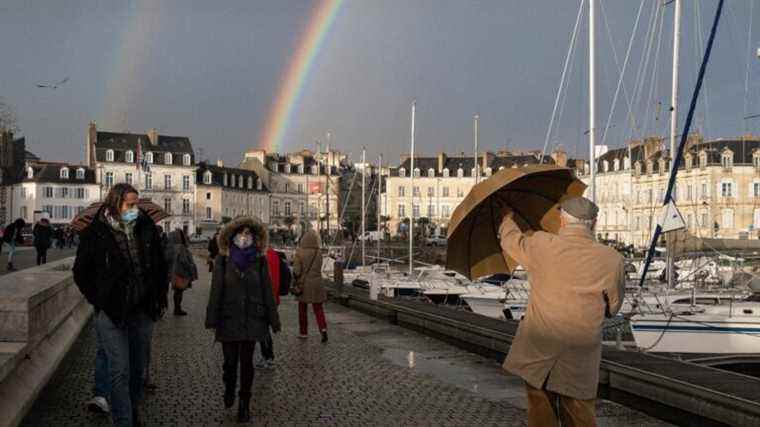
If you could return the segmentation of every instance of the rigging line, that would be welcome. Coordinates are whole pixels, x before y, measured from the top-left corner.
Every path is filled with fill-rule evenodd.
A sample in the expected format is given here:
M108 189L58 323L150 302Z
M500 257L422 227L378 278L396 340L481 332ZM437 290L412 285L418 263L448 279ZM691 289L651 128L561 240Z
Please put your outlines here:
M580 20L585 0L581 0L572 35L564 63L559 87L558 88L552 113L546 134L545 141L542 152L542 155L539 163L543 163L543 157L546 151L552 132L554 121L565 80L569 62L572 54L577 36Z
M655 90L659 82L657 78L659 70L658 65L662 43L662 35L664 24L664 12L660 14L660 20L657 38L657 47L655 51L654 61L652 69L651 79L649 89L649 95L645 104L644 124L646 129L654 129L655 120L650 117L650 111L654 103L655 95ZM647 124L651 119L652 127L650 128Z
M749 91L750 65L750 60L753 56L747 53L751 52L752 28L753 18L753 12L754 0L750 0L749 13L749 19L747 41L747 46L745 52L745 54L748 54L747 58L746 64L745 79L745 84L744 103L743 118L748 116ZM744 133L747 134L747 123L744 119Z
M646 40L636 76L633 92L633 102L634 108L637 112L640 101L642 91L646 72L655 34L656 34L656 26L657 18L660 8L657 2L652 2L653 7L648 26ZM631 139L641 131L641 127L635 129L631 128Z
M565 108L569 95L569 91L566 87L561 100L558 114L555 126L555 131L559 132L564 114ZM571 61L575 61L578 56L576 54L578 47L577 42L574 47L573 46ZM571 78L574 71L574 67L570 67L567 79ZM579 77L583 78L583 73L579 71ZM578 126L579 130L582 125ZM580 88L583 85L579 85Z
M704 92L703 103L702 132L705 137L707 134L707 130L710 129L709 122L709 89L706 85ZM704 39L702 23L702 18L700 2L695 2L695 7L698 20L697 21L698 30L697 32L699 43L700 52L704 50ZM697 61L699 61L699 55L696 55Z
M642 0L639 7L637 15L628 45L625 57L623 63L622 70L620 69L616 51L614 47L612 36L605 10L603 4L605 3L600 1L602 14L609 39L612 46L613 57L615 64L619 69L620 75L613 98L611 107L601 140L601 145L604 145L615 109L619 92L622 86L628 106L628 110L629 116L632 116L632 108L631 101L623 83L625 73L630 56L630 54L639 23L644 4L646 0Z

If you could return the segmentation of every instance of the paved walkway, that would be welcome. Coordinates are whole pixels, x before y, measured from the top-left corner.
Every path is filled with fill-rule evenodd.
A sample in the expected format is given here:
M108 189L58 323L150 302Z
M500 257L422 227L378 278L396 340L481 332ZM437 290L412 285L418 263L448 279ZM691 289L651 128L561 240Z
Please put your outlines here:
M259 425L525 425L524 400L520 380L503 374L497 363L419 334L331 304L326 307L331 342L322 346L310 312L311 337L305 341L297 339L296 303L287 297L280 308L284 331L275 338L276 368L256 371L253 406L254 424ZM187 294L185 306L191 315L181 318L169 315L157 324L154 340L152 376L160 389L147 397L144 413L148 425L234 425L234 410L225 410L222 404L221 347L213 342L213 334L203 328L203 315L208 294L208 274L204 275ZM110 425L106 416L87 413L83 404L89 398L93 382L92 370L95 351L94 331L88 325L24 421L27 426ZM607 402L599 402L600 425L660 425L657 421L623 407Z

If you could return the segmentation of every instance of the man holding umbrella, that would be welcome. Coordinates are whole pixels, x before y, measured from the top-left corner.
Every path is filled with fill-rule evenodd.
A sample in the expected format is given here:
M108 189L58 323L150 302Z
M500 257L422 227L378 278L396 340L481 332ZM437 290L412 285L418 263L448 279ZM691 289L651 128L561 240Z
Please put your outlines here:
M613 249L595 241L593 231L599 208L585 197L570 197L559 203L560 225L558 234L536 231L530 234L523 232L514 219L521 220L508 206L499 230L500 245L504 255L512 258L528 271L531 285L531 292L525 316L521 322L504 365L504 369L525 379L527 389L529 426L558 426L561 420L562 425L581 426L595 425L595 404L601 355L602 326L604 319L615 315L621 307L624 294L625 278L623 257Z

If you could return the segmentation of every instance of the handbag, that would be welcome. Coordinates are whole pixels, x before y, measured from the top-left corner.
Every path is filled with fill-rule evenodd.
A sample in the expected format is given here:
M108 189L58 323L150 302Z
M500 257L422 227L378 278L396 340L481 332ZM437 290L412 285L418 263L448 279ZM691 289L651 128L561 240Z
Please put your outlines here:
M172 286L174 290L180 290L178 291L186 290L188 287L190 280L189 278L186 278L177 274L174 274L172 282Z
M295 277L295 285L291 287L291 293L295 296L301 296L303 293L303 287L301 279L305 274L311 270L317 257L318 253L315 252L308 269L304 270L301 275Z

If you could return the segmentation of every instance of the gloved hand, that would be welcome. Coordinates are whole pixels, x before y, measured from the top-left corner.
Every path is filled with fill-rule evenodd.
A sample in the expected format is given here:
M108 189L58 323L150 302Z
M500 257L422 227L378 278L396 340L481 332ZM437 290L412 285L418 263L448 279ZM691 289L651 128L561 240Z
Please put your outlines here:
M162 294L164 295L159 296L158 303L159 318L162 318L165 314L168 308L168 298L166 294Z

